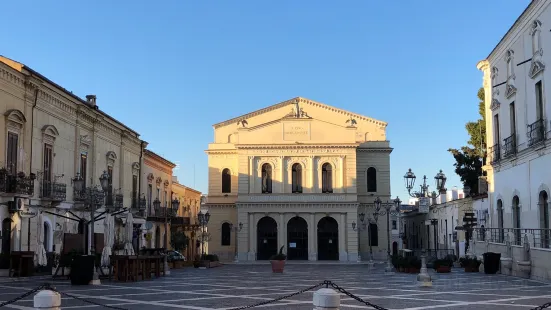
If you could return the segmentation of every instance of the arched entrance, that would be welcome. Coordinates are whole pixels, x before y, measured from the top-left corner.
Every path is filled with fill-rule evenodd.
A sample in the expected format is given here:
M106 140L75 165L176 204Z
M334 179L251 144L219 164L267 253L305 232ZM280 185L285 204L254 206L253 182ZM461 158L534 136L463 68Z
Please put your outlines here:
M392 245L392 254L395 256L399 255L398 254L398 244L395 240Z
M50 250L49 246L50 234L50 229L49 224L45 221L44 220L43 227L43 245L46 252L49 252Z
M288 247L287 254L287 258L290 260L308 260L308 225L306 221L302 217L296 216L288 220L287 227L287 243Z
M257 260L269 260L271 256L277 254L278 250L277 229L277 224L275 220L271 217L265 216L258 221L257 226Z
M318 260L339 260L338 229L338 224L336 220L332 217L326 216L319 221L317 226L318 246Z
M161 227L157 226L155 232L155 248L160 248L161 246L161 235L160 228Z
M2 228L1 226L2 232L2 252L3 254L7 254L11 253L11 228L12 220L9 218L5 218L2 222Z

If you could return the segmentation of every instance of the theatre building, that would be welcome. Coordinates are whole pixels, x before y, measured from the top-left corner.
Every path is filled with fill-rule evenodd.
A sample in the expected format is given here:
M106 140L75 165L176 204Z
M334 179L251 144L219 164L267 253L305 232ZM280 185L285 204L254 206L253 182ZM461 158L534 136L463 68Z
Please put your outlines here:
M387 246L387 228L386 217L380 217L377 223L359 225L359 213L369 214L373 213L372 203L378 196L384 201L390 200L390 147L385 134L386 123L320 103L299 97L252 112L214 125L214 142L208 146L209 180L208 196L202 210L208 210L211 215L208 225L208 252L219 256L221 260L235 260L244 261L267 260L282 247L290 260L324 260L357 261L359 251L363 259L367 261L370 241L376 259L385 257Z

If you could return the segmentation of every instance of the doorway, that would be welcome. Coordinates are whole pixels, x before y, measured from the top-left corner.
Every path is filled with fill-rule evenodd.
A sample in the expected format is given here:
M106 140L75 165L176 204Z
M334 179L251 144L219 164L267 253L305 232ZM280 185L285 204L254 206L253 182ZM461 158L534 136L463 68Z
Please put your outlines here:
M269 260L271 256L277 254L278 249L277 230L277 224L275 220L271 217L265 215L257 224L257 260Z
M317 226L318 242L318 260L339 260L339 256L338 231L338 224L336 220L332 217L326 216L319 221Z
M287 224L287 232L288 260L308 260L308 225L306 221L302 217L296 216L291 218Z

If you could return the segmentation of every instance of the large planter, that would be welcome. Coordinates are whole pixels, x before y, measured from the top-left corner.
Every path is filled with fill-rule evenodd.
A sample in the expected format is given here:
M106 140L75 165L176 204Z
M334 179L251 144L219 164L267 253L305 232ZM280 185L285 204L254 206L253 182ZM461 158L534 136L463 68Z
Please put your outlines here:
M271 264L273 273L283 273L285 264L285 260L270 260Z
M451 267L449 266L439 266L436 268L436 272L439 273L450 273L451 271Z
M71 268L70 279L72 285L88 285L93 278L95 260L95 256L91 255L78 255L80 256L75 256L71 264Z

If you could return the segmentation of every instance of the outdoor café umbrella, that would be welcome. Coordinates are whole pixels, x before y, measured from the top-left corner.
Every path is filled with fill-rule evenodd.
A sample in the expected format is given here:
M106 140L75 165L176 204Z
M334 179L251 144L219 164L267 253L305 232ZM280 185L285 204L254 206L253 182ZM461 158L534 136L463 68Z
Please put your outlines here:
M102 251L101 262L101 266L110 266L110 257L112 254L112 243L114 227L114 217L107 213L106 212L104 220L104 247Z
M125 238L126 238L124 247L125 255L135 255L134 249L132 244L133 238L133 218L132 214L129 210L126 218L125 234Z
M46 266L47 264L47 260L46 251L44 247L44 228L42 212L39 212L38 217L38 225L37 233L38 245L36 254L36 264L39 266Z

